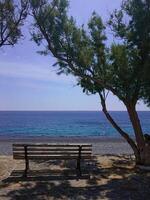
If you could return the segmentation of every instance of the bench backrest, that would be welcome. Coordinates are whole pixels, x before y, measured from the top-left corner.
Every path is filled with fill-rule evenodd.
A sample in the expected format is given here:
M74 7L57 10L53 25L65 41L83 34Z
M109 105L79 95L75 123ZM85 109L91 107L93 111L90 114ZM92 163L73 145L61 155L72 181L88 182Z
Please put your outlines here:
M41 143L31 144L23 144L17 143L19 144L13 144L13 158L16 159L28 159L33 160L38 159L36 160L42 159L40 160L57 159L78 159L76 158L85 159L90 159L92 154L92 145L90 144L57 144L51 143L45 144Z

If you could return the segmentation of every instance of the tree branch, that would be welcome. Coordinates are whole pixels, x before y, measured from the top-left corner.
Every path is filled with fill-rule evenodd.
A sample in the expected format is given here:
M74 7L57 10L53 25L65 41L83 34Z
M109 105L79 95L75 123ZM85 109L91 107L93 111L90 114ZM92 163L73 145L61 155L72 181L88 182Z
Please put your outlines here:
M121 129L121 128L115 121L112 117L107 110L105 100L102 94L100 92L99 95L101 100L102 110L106 117L112 125L120 134L128 143L131 147L132 148L137 159L140 160L139 154L139 150L138 150L137 146L134 141L126 132Z
M28 0L25 5L23 6L25 7L22 7L20 12L19 15L18 20L17 18L15 22L14 20L13 28L12 28L8 31L7 22L4 28L3 21L4 19L5 21L5 17L3 20L2 18L1 26L0 36L1 35L0 47L4 45L14 45L14 43L10 41L9 42L9 37L10 39L11 35L14 31L15 30L20 26L22 21L26 18L26 14L25 14L28 4ZM16 17L15 15L14 13L14 17ZM7 30L8 32L6 33Z

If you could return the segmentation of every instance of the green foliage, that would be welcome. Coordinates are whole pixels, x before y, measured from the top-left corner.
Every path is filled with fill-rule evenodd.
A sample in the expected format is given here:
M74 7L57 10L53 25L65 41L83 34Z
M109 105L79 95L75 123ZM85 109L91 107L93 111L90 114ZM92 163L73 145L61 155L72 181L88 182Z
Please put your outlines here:
M53 65L58 68L58 73L72 74L77 77L78 83L83 89L84 92L91 93L102 93L106 90L110 91L126 104L131 103L135 105L139 99L146 98L147 91L150 91L148 81L150 83L148 74L150 57L150 0L127 0L123 2L120 10L115 10L112 14L108 23L109 28L110 27L116 38L122 39L120 41L116 40L116 43L113 43L109 49L106 45L106 41L107 39L105 31L105 27L100 16L94 12L93 13L85 29L85 26L78 27L74 19L67 14L69 5L67 0L54 0L50 3L47 1L40 0L38 5L33 3L37 1L31 1L31 7L34 18L34 30L32 34L33 40L39 45L44 44L46 47L41 53L45 55L52 54L58 61Z
M132 58L133 62L132 64L133 72L133 80L136 80L138 86L137 89L139 94L139 98L144 98L146 103L150 104L150 75L149 77L150 71L150 0L126 0L125 2L124 0L122 5L121 10L117 11L117 9L111 16L111 20L110 18L109 24L111 28L115 34L115 36L119 38L129 51L134 51L133 55L128 55Z
M39 7L37 8L32 5L33 16L35 20L34 27L37 29L32 33L32 37L37 44L39 45L46 41L47 43L46 49L40 52L46 54L52 53L57 59L57 63L53 66L58 66L58 73L71 73L78 78L78 82L84 89L84 91L88 91L93 93L97 92L91 87L96 84L93 80L93 76L98 77L100 72L104 74L106 62L105 53L105 43L106 37L104 33L105 28L100 17L94 12L88 24L88 32L85 31L84 26L77 28L75 20L71 17L67 17L68 1L57 0L59 1L53 1L53 4L45 3L43 7ZM99 89L103 88L99 84ZM91 86L89 87L89 82Z
M28 1L26 0L21 0L20 3L16 4L15 4L13 0L0 0L0 47L4 46L5 45L14 45L22 35L21 32L21 26L23 25L24 19L25 19L27 15Z

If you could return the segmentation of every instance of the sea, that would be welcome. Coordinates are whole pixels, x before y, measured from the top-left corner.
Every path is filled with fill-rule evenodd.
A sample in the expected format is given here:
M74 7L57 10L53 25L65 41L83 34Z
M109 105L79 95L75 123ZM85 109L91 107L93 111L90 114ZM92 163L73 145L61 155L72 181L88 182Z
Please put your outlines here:
M115 130L107 120L104 115L101 111L0 111L0 136L11 137L47 136L58 137L62 136L67 137L75 136L84 137L96 137L98 136L103 137L107 137L116 138L120 137L119 133ZM133 137L133 130L127 112L123 111L112 111L110 113L122 129L129 133ZM150 111L141 111L138 112L144 133L150 133Z

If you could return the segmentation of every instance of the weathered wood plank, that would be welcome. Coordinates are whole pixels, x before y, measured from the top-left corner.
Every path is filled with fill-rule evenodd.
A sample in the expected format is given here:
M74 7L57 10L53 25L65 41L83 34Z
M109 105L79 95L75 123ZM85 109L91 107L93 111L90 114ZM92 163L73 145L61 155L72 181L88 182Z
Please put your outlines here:
M76 159L79 157L77 156L59 156L55 155L49 156L50 155L46 156L32 156L28 155L28 159L31 160L56 160L58 159L63 160ZM26 156L13 156L14 159L21 159L21 160L26 158L24 157ZM92 157L90 156L82 156L81 154L81 159L89 159Z
M30 155L30 154L35 155L41 155L39 154L43 155L41 154L50 155L55 155L53 154L58 155L62 155L66 154L70 155L75 154L73 155L78 155L78 152L74 152L62 151L57 152L53 151L54 152L46 151L42 152L44 151L35 151L37 152L31 151L27 151L27 154ZM26 153L23 151L14 151L13 154L16 155L20 155L20 154L24 155ZM82 152L83 155L90 154L93 152L88 152L90 151L86 152Z
M71 157L69 158L73 157L76 157L77 159L78 155L76 154L70 154L72 155L66 154L49 154L51 155L47 154L37 154L39 155L35 154L37 155L32 154L28 154L27 157L27 158L34 157L40 157L44 156L47 157L51 157L55 156L56 158L59 157L63 157L61 158L66 157ZM23 154L14 154L13 156L17 158L18 157L25 157L25 155ZM86 155L81 155L81 157L89 157L92 155L90 154L84 154Z
M69 152L74 151L78 152L79 150L79 148L36 148L28 147L28 149L27 147L28 151L36 151L34 152L39 151L57 151L55 152L60 151L68 151ZM22 148L13 148L13 151L17 151L15 152L20 151L24 151L24 147ZM92 151L92 149L90 148L82 148L83 153L84 152L88 151Z
M23 143L17 143L12 145L14 146L12 147L20 147L24 146L33 147L76 147L80 146L85 147L92 147L92 145L90 144L73 144L75 143L71 144L70 143L68 144L61 144L49 143L43 144L45 143L42 143L28 144L30 143L26 144L28 143L21 144Z

